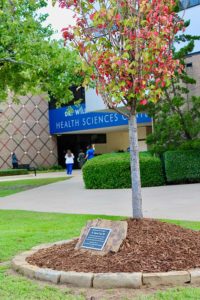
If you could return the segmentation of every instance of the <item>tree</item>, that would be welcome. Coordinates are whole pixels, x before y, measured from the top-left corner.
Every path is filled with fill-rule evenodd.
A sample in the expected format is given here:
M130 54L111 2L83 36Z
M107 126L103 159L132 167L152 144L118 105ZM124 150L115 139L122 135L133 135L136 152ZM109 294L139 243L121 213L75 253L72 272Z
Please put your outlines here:
M74 47L79 50L80 55L84 59L86 67L90 73L90 78L96 86L97 90L101 95L108 108L113 109L127 117L129 122L129 128L131 163L132 191L133 217L138 218L142 218L142 204L137 131L136 114L139 105L145 105L149 102L156 102L162 94L163 87L170 84L170 79L175 70L181 72L181 65L178 60L174 60L172 54L172 45L175 35L183 26L183 22L177 15L174 10L175 4L174 0L126 0L58 0L61 7L72 9L76 20L76 25L67 27L63 29L63 35L67 40L71 40ZM86 77L85 84L90 80Z
M200 36L195 36L182 34L182 35L176 37L177 44L183 42L187 44L178 50L174 49L174 57L179 59L184 66L184 68L181 73L175 72L175 77L171 78L171 86L165 89L163 94L157 106L155 106L149 103L146 108L146 112L154 119L154 129L152 134L147 137L147 143L150 145L153 152L161 154L167 150L177 149L179 147L192 147L197 144L195 140L198 139L200 130L200 96L190 96L188 86L196 83L196 81L188 75L185 60L188 54L192 52L194 48L194 41L200 39ZM189 26L189 22L187 22L184 27Z
M43 23L47 16L39 13L39 9L47 5L46 0L0 0L0 101L6 100L10 92L14 92L14 100L19 95L26 95L28 92L33 94L43 92L48 92L60 101L60 103L64 103L74 98L69 88L73 85L81 85L82 77L80 76L81 66L78 56L76 52L63 47L63 43L57 41L53 41L51 38L53 32L50 26L44 26Z

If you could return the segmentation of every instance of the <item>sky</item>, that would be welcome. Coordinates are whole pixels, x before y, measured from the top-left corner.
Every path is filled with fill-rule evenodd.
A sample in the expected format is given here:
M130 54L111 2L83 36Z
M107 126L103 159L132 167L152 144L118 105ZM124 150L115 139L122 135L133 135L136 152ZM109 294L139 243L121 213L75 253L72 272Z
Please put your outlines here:
M55 36L53 37L58 39L63 37L62 36L61 29L67 25L75 23L74 22L73 17L73 13L70 11L66 9L62 9L57 5L53 7L52 5L52 1L50 0L48 0L48 6L40 11L43 13L48 13L49 15L48 19L47 20L47 24L51 24L53 28L53 29L57 31L57 34L53 35Z

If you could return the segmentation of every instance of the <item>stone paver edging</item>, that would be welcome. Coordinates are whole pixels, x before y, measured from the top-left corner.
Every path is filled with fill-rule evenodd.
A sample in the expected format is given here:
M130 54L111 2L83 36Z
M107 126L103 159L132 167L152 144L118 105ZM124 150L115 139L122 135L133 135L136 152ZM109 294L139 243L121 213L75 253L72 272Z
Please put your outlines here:
M71 271L67 272L54 270L45 268L41 268L31 265L25 259L39 250L47 248L56 245L68 243L74 240L72 240L66 240L54 243L46 244L34 247L29 251L24 252L18 255L12 260L11 265L13 269L23 275L28 277L32 279L36 279L40 280L47 281L57 284L69 284L76 287L95 288L109 289L112 288L134 288L132 289L140 288L143 286L150 286L150 287L162 285L182 285L188 283L200 284L200 269L194 269L186 271L172 271L164 273L145 273L141 272L137 273L91 273L75 272Z

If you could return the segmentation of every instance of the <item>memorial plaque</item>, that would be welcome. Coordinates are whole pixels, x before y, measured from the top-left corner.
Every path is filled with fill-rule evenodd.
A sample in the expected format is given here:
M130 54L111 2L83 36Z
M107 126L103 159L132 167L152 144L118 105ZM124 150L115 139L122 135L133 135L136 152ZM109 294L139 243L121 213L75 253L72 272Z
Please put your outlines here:
M96 250L103 250L104 247L106 243L111 232L111 229L95 227L91 227L86 237L81 246L81 248L91 249Z
M128 225L126 221L114 221L99 219L95 219L97 220L88 221L87 225L83 228L79 239L76 245L75 250L88 251L92 254L97 255L104 255L110 252L117 253L124 239L126 238Z

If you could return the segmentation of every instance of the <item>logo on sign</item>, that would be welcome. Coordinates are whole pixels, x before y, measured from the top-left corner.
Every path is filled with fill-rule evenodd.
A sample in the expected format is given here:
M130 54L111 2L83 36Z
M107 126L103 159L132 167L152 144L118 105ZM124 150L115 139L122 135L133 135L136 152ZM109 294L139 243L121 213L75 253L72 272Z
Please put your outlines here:
M82 105L74 105L72 106L68 106L66 107L65 116L66 117L77 115L85 114L86 113L85 111L85 107Z

